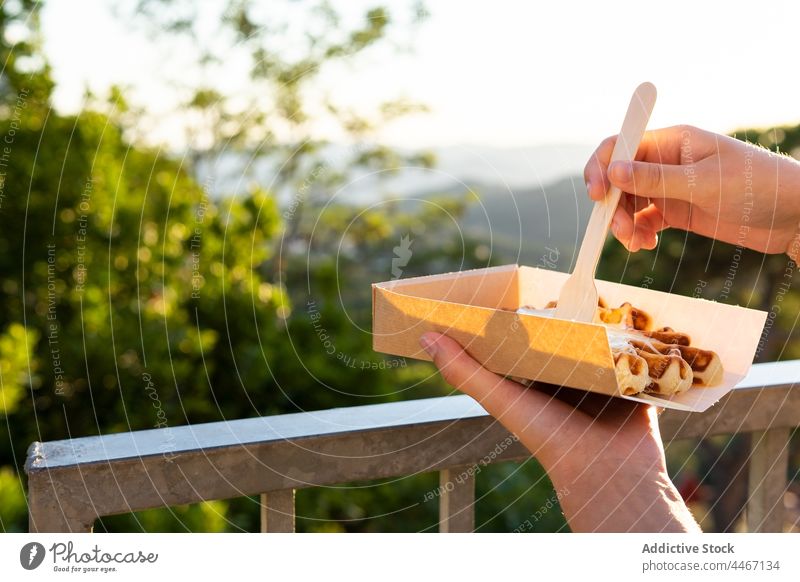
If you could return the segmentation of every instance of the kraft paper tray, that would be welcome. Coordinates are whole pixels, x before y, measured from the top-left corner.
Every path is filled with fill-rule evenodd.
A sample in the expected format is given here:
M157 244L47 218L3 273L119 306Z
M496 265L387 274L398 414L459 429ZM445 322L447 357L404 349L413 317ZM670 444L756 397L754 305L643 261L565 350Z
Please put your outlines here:
M456 340L485 367L497 373L619 396L613 361L604 326L515 313L520 306L529 305L539 308L557 297L568 274L543 269L514 265L392 281L373 284L373 347L377 352L426 360L431 360L418 344L419 337L428 330L444 333ZM752 362L767 314L762 311L598 280L597 291L610 307L627 302L646 311L653 318L653 329L668 326L691 335L693 346L715 351L720 356L725 372L722 384L714 387L695 387L674 397L659 397L651 395L620 396L627 399L687 411L703 411L715 403L745 377Z

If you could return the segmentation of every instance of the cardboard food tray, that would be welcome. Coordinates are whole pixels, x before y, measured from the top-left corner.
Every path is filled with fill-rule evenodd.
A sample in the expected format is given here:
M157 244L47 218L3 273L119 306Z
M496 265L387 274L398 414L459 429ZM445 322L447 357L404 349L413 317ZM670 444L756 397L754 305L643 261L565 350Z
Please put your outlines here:
M516 313L517 308L527 305L539 308L557 298L568 274L543 269L514 265L392 281L373 284L373 347L377 352L426 360L431 360L418 344L419 336L428 331L442 332L456 340L477 360L496 373L588 390L680 410L700 412L710 407L745 377L751 365L766 318L766 312L598 280L595 285L608 306L617 306L627 301L651 315L653 329L668 326L690 335L693 346L714 351L720 356L724 369L723 384L713 387L694 387L681 394L670 397L650 395L620 396L605 326Z

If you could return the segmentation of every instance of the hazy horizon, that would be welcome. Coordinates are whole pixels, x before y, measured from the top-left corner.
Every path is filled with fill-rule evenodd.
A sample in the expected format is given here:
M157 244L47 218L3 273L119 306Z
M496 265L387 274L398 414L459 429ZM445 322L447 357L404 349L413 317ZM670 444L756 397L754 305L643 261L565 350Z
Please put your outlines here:
M701 4L680 0L657 12L631 0L619 3L613 11L603 4L569 1L545 6L502 2L492 5L490 19L484 4L441 1L427 3L427 19L416 31L406 25L413 2L390 4L396 22L389 44L366 51L351 64L333 64L315 82L313 93L329 91L345 106L367 110L384 100L403 96L429 105L430 113L411 115L387 126L378 136L383 143L415 148L478 144L495 147L526 147L556 143L595 143L617 131L633 87L643 80L653 81L660 91L650 127L689 123L725 134L742 127L768 127L800 122L796 97L800 92L800 78L785 68L785 59L774 56L796 53L794 25L800 18L800 6L793 2ZM147 131L152 140L179 142L180 117L171 110L180 88L180 79L196 77L188 47L175 49L165 61L165 47L150 41L126 19L115 17L103 0L84 0L80 11L70 2L49 2L41 12L46 53L53 67L56 106L68 112L80 109L85 86L102 95L114 83L130 88L125 94L159 120ZM226 65L216 84L234 93L247 91L242 65L231 55L226 55ZM345 23L358 21L374 2L355 1L334 3ZM336 131L321 122L315 128L318 137L337 141ZM757 31L769 31L768 52L759 46ZM735 31L754 31L756 40L737 41ZM213 25L216 2L208 2L205 19ZM413 51L398 52L391 43L413 46ZM559 59L550 58L555 49Z

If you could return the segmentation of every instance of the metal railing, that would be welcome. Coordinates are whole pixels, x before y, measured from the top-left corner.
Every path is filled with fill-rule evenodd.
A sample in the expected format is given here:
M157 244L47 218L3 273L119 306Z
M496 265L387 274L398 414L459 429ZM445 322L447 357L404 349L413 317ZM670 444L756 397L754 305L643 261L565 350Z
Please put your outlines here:
M474 471L468 470L479 464L528 459L529 453L474 401L465 395L183 426L31 444L27 457L29 524L31 532L90 532L96 518L147 509L261 494L261 530L265 532L294 532L294 489L438 471L440 476L440 532L460 532L474 530ZM793 429L800 425L800 387L794 385L800 376L800 360L755 365L743 383L704 414L666 410L659 419L663 441L752 432L746 519L750 531L780 531L783 524L783 496L787 486L789 440Z

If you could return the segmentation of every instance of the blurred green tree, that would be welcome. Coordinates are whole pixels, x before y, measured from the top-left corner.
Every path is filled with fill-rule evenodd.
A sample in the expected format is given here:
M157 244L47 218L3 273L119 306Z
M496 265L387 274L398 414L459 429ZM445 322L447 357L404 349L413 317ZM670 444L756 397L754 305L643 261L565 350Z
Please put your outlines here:
M270 192L255 185L237 193L215 193L198 178L226 141L253 148L253 131L301 123L300 79L286 83L294 66L271 59L269 70L258 73L277 86L277 116L254 123L226 112L230 103L199 87L187 106L202 109L201 124L214 117L208 141L182 158L145 143L135 130L142 113L115 87L104 100L88 94L86 108L78 115L65 115L51 109L53 81L38 42L38 2L0 7L0 46L8 64L2 75L0 136L12 140L1 161L0 254L0 394L3 437L0 443L0 524L5 531L25 530L23 459L29 442L276 413L448 393L428 364L392 360L397 367L379 368L385 359L371 350L369 282L391 278L393 250L405 236L415 247L402 276L485 264L474 241L460 238L456 221L466 202L441 199L437 204L448 212L401 213L393 202L368 208L327 202L331 191L354 168L397 168L403 160L430 164L429 156L404 157L382 146L354 147L353 158L335 169L307 137L271 148L273 158L293 152ZM301 529L423 529L436 523L436 507L418 503L433 477L412 476L392 485L345 491L325 488L301 493L298 502ZM256 529L257 501L239 499L103 519L98 529L163 531ZM318 63L350 57L380 39L388 22L388 13L377 9L368 13L365 25L322 50ZM354 136L365 136L373 124L416 108L402 103L382 106L378 120L367 122L344 110ZM279 208L277 190L299 191L305 183L309 191L292 210ZM244 3L231 3L228 22L245 32ZM312 316L321 322L337 348L329 354L320 341ZM368 518L410 506L405 521ZM170 35L189 25L169 24Z

